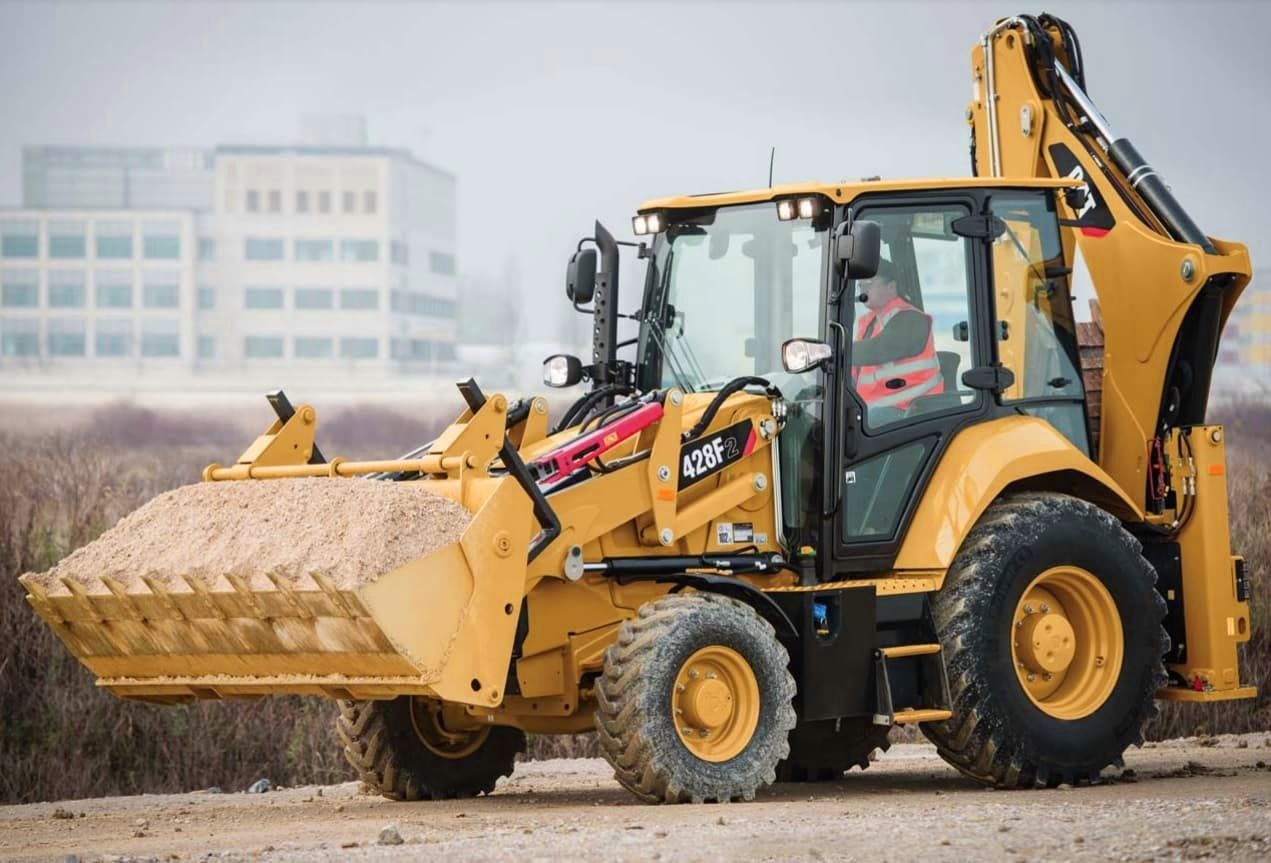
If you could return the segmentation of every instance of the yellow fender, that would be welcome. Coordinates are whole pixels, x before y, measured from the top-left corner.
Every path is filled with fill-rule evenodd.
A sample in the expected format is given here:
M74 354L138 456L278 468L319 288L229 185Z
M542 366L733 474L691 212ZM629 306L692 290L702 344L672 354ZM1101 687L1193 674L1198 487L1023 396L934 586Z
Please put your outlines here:
M1143 514L1112 477L1080 451L1050 423L1032 416L1013 416L975 425L958 433L944 453L910 525L893 567L897 570L947 570L970 530L988 506L1008 489L1048 490L1070 494L1095 504L1124 520L1142 520Z

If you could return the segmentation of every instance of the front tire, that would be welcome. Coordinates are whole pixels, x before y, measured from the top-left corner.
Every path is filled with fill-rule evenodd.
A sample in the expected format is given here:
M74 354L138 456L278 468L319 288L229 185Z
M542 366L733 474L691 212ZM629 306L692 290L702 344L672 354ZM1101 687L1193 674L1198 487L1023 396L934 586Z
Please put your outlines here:
M513 728L492 725L469 731L453 731L446 727L440 701L403 695L391 701L341 701L337 725L347 761L356 769L361 780L387 798L400 801L432 800L471 797L492 792L499 777L511 775L517 754L525 751L525 733Z
M606 650L603 677L597 682L595 720L602 751L622 785L646 803L752 800L759 786L774 783L776 764L789 753L788 736L795 723L795 683L788 669L789 658L771 626L748 605L728 597L702 592L664 596L642 606L636 618L622 623L616 643Z
M1166 606L1155 590L1156 572L1141 554L1141 546L1113 516L1080 499L1056 493L1026 493L993 503L969 534L932 606L949 676L954 715L950 720L921 726L946 761L971 778L1000 787L1044 787L1095 779L1106 765L1121 764L1125 748L1142 743L1142 726L1157 713L1153 695L1167 681L1162 661L1170 642L1161 625Z

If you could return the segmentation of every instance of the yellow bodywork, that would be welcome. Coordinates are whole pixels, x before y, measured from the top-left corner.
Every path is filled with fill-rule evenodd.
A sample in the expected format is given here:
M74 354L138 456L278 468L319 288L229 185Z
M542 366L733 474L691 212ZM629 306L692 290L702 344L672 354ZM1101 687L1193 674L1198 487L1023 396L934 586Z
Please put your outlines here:
M160 701L291 692L362 700L421 694L446 701L446 724L510 724L530 731L567 732L591 728L590 675L599 671L622 622L672 586L648 581L622 582L601 572L569 570L575 548L584 561L719 553L718 522L753 523L758 553L779 554L774 443L780 425L770 398L739 392L727 400L707 431L749 420L757 443L746 457L680 493L676 486L682 433L701 416L713 394L671 394L660 421L619 445L612 458L649 451L648 458L552 494L561 533L529 563L527 554L538 529L526 490L496 468L504 434L527 463L578 433L574 428L550 437L546 403L535 399L527 418L507 428L508 401L499 394L460 416L424 454L407 460L310 462L317 417L309 405L273 425L231 466L209 465L202 477L209 483L323 476L337 482L380 472L409 471L474 514L459 542L408 563L352 591L319 580L319 591L251 591L234 582L230 591L174 595L151 580L52 597L27 579L30 603L104 686L120 696ZM1170 687L1162 697L1192 700L1250 697L1237 672L1236 645L1249 638L1249 605L1234 598L1221 428L1170 432L1176 498L1195 507L1146 515L1147 460L1170 354L1185 312L1211 274L1234 273L1236 284L1223 315L1251 276L1246 247L1216 240L1217 255L1174 241L1141 225L1117 195L1104 195L1118 223L1115 242L1062 231L1067 261L1079 246L1099 295L1106 341L1100 450L1092 460L1043 419L1012 415L964 428L951 441L919 501L891 570L827 584L804 585L789 568L736 576L767 592L862 588L882 594L935 592L976 520L1004 493L1023 489L1067 492L1095 503L1123 520L1177 531L1186 597L1187 662L1171 668L1196 688ZM1004 121L999 132L1003 176L991 177L985 147L978 149L979 178L796 184L743 192L650 200L640 212L735 205L815 194L842 205L872 193L961 188L1075 188L1081 178L1053 178L1041 153L1051 141L1082 149L1039 99L1017 32L1007 29L993 37L999 117L1017 117L1026 106L1034 119L1027 127ZM1002 286L999 313L1022 335L1022 298L1035 295L1036 270L994 246L995 274ZM972 55L979 95L967 114L979 141L987 139L983 48ZM1024 368L1029 342L1025 337L1002 345L1004 364ZM1020 223L1013 228L1034 260L1041 241ZM694 703L691 710L705 726L714 720ZM897 722L948 718L927 712ZM529 628L517 639L523 605ZM1062 216L1075 216L1059 194ZM509 672L519 693L506 693Z

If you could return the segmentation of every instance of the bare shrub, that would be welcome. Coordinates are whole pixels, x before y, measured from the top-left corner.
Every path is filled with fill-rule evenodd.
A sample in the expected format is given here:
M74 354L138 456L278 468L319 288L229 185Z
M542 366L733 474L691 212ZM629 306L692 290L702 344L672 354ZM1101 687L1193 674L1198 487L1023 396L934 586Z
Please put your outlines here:
M116 404L94 414L77 430L39 436L0 433L0 704L0 802L7 803L129 793L179 791L216 785L234 791L265 775L279 785L352 779L333 734L333 705L323 700L284 697L163 707L125 702L96 688L90 676L27 605L16 576L26 571L45 569L157 493L197 479L204 464L230 459L247 444L238 425L203 423L193 432L191 421ZM1152 737L1267 730L1271 723L1271 631L1264 611L1271 599L1271 480L1266 453L1271 452L1271 406L1234 405L1221 418L1228 425L1233 548L1247 557L1253 612L1252 634L1241 675L1262 693L1257 700L1201 705L1167 703L1149 730ZM350 409L319 420L319 441L330 453L357 457L396 455L432 438L458 411L450 403L410 416L381 409ZM589 757L598 753L594 736L531 735L528 758Z

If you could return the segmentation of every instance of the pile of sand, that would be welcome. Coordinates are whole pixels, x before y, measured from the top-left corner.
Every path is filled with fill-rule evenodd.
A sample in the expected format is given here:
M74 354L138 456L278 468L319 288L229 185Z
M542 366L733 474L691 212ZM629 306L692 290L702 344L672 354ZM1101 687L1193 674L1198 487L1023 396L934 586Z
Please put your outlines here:
M52 594L67 592L59 580L66 577L87 587L99 585L101 576L113 577L131 591L143 575L186 590L181 577L195 577L216 590L230 587L217 579L225 575L242 576L254 589L275 590L265 573L285 578L302 588L314 587L309 575L321 573L343 589L352 589L458 539L472 517L465 508L428 490L426 482L392 482L350 479L306 478L281 480L208 482L182 487L156 497L126 517L93 542L72 553L52 569L33 578Z

